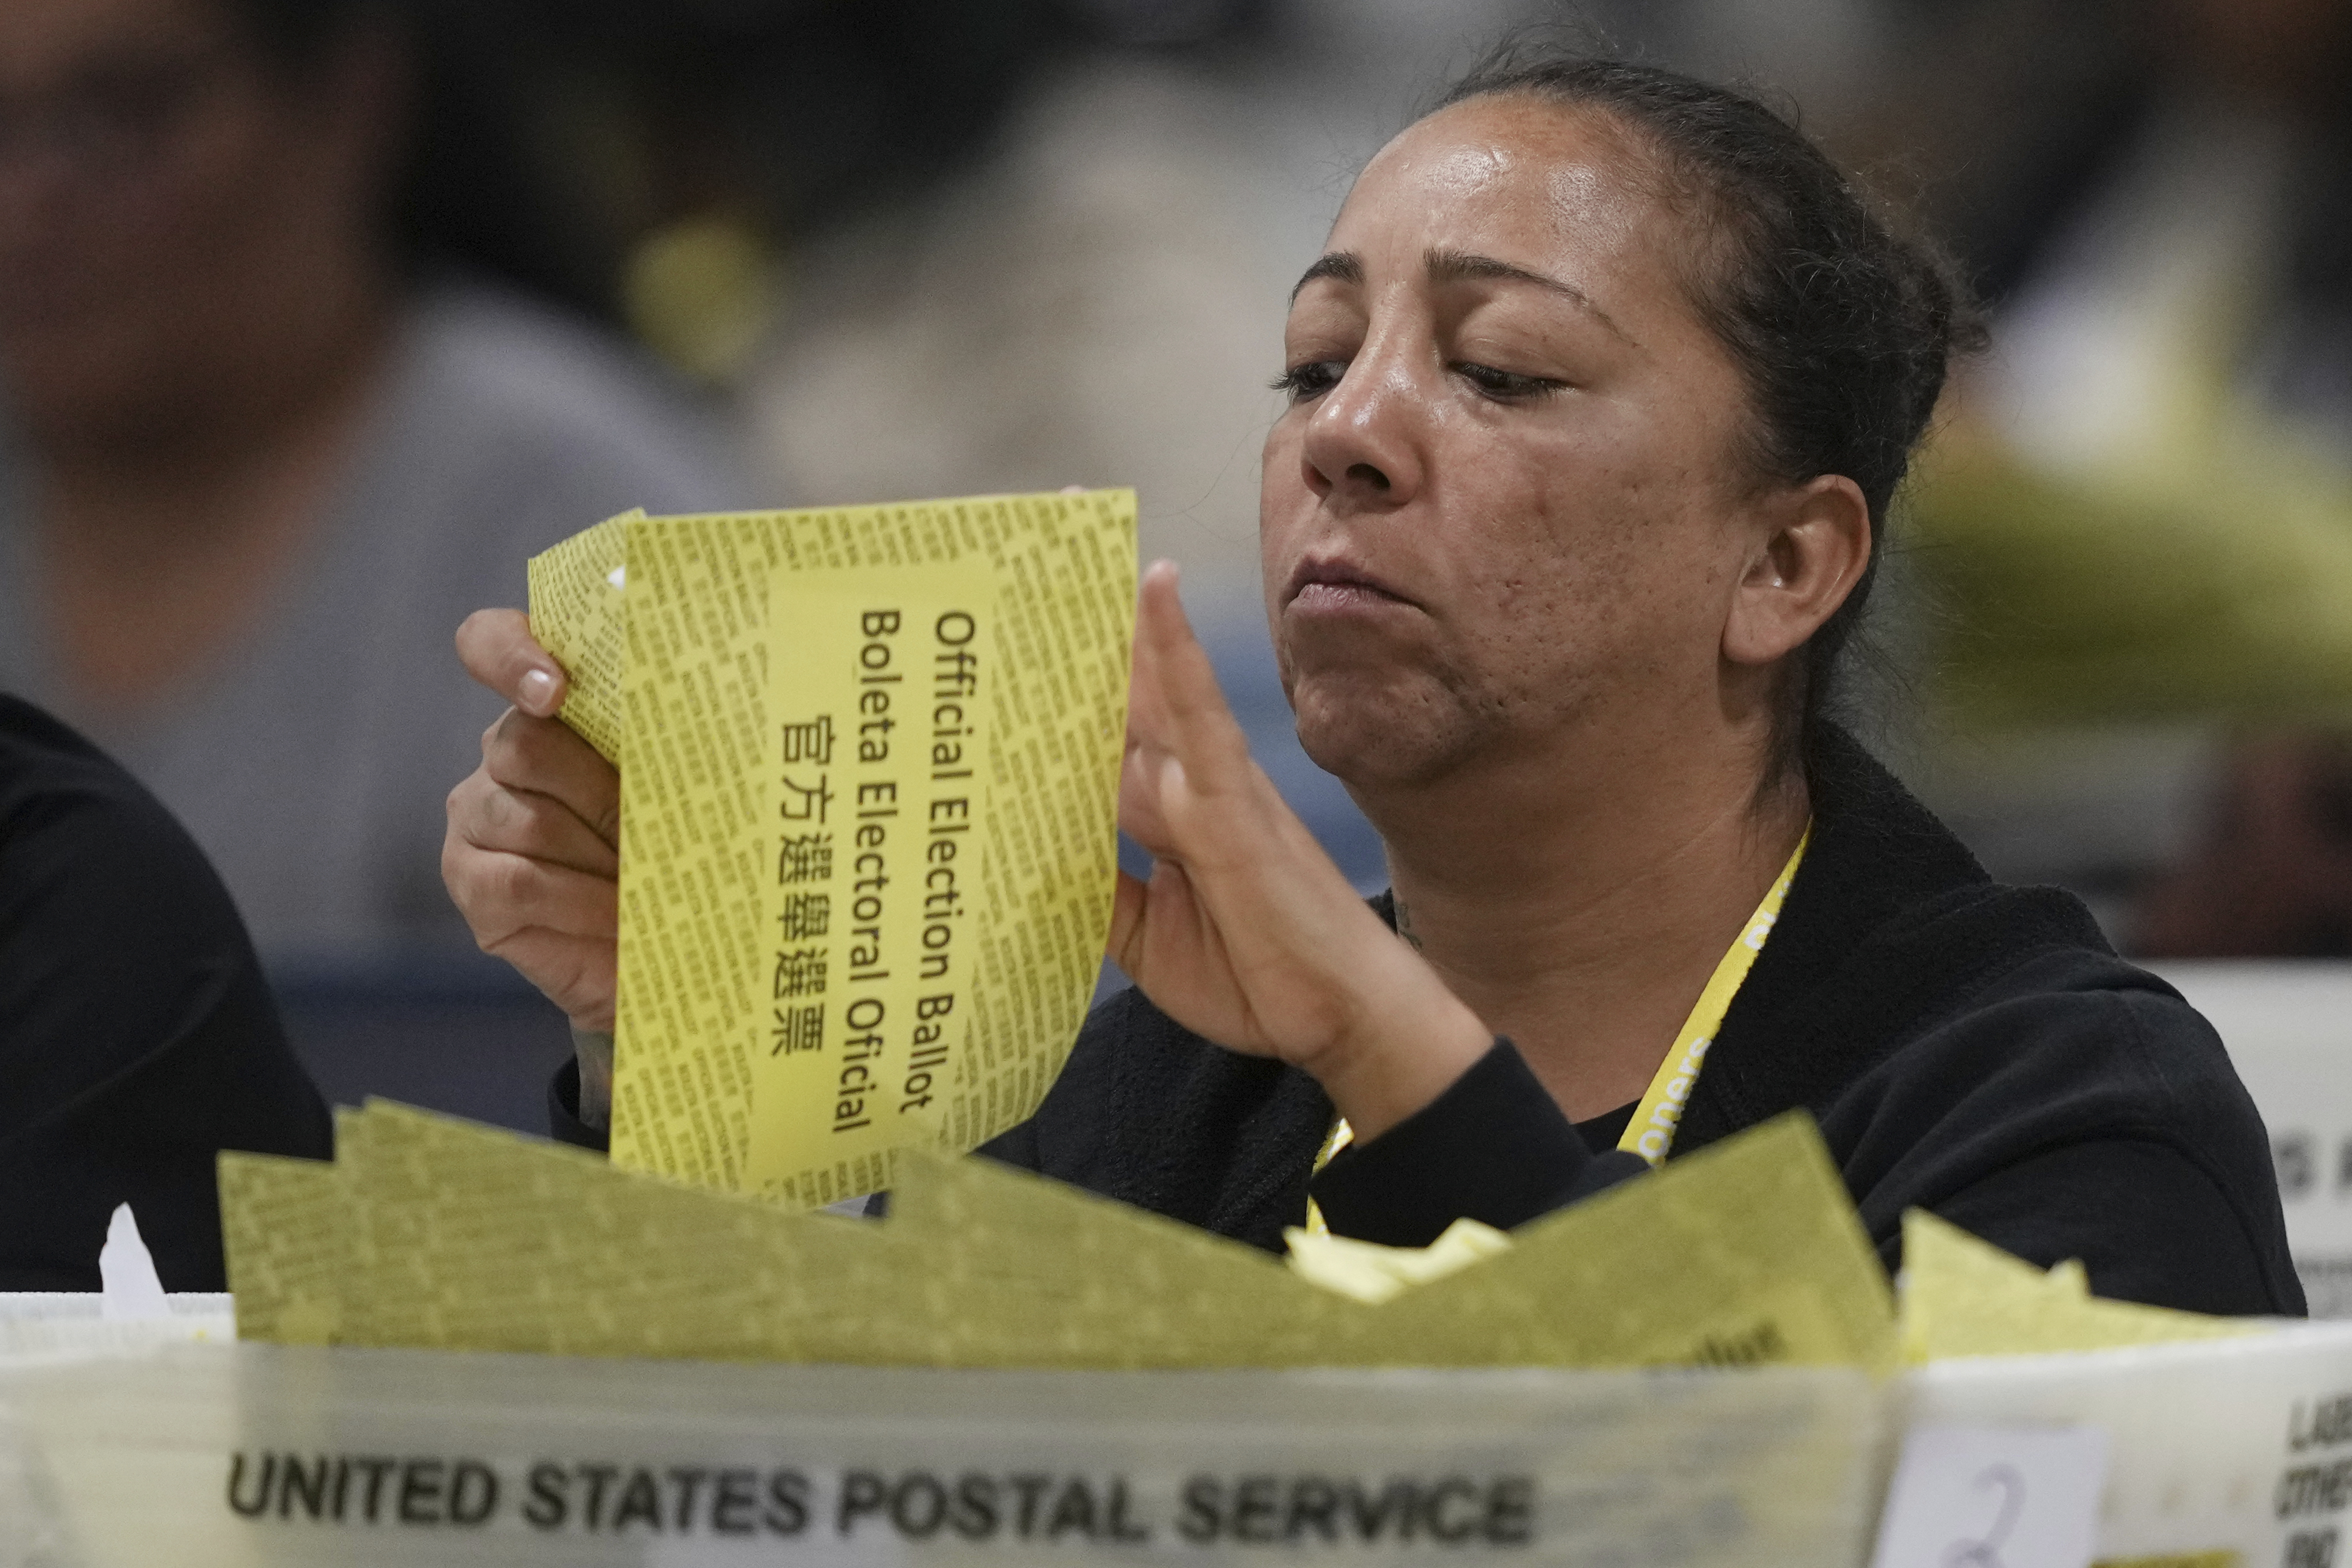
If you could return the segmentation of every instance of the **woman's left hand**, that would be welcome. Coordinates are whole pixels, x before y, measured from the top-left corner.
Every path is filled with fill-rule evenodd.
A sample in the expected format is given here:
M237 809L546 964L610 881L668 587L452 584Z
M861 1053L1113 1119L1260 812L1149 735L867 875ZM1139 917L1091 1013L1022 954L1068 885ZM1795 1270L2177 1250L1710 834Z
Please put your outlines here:
M1233 1051L1277 1058L1317 1077L1360 1140L1369 1140L1432 1102L1493 1045L1490 1032L1420 956L1395 936L1356 893L1255 765L1180 604L1174 565L1160 561L1143 577L1119 803L1120 827L1157 861L1148 883L1119 873L1108 953L1152 1001L1185 1028Z

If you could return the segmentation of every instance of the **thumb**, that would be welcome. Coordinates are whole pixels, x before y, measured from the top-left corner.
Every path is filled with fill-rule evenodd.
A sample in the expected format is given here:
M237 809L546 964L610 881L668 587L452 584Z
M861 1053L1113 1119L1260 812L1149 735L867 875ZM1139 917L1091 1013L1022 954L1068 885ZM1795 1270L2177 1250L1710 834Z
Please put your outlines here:
M527 614L510 608L476 611L461 625L455 638L457 653L470 676L525 713L541 717L551 716L562 707L569 686L561 665L532 637Z

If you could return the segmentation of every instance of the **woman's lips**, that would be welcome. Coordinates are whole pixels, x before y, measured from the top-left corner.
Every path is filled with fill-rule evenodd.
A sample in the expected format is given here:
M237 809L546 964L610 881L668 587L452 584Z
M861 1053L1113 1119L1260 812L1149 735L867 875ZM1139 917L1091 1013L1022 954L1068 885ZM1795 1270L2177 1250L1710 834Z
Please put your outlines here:
M1285 602L1287 609L1309 614L1367 612L1390 607L1411 606L1412 601L1372 575L1359 569L1338 562L1305 562L1293 572Z

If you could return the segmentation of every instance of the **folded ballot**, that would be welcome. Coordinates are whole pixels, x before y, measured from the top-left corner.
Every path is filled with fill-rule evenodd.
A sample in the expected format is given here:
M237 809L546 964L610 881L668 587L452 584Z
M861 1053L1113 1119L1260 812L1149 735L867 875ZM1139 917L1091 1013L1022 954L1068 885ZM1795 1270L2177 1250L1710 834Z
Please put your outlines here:
M1964 1357L2091 1351L2243 1336L2264 1332L2263 1320L2223 1318L2092 1297L2082 1262L2070 1260L2041 1270L1922 1209L1906 1213L1901 1321L1904 1360L1914 1365Z
M1028 1116L1060 1068L1091 998L1109 915L1116 869L1116 804L1136 589L1134 496L1118 490L771 513L611 519L534 559L530 570L531 628L572 676L563 718L621 769L623 828L612 1159L620 1166L809 1208L889 1186L899 1149L968 1150Z

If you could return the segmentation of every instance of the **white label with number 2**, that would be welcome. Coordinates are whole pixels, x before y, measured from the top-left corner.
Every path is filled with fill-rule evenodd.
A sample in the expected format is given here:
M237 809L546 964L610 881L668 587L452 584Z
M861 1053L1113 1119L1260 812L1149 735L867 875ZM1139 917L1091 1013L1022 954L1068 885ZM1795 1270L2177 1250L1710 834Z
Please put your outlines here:
M2086 1568L2093 1557L2108 1454L2107 1434L2099 1427L1921 1424L1909 1430L1881 1521L1874 1568Z

